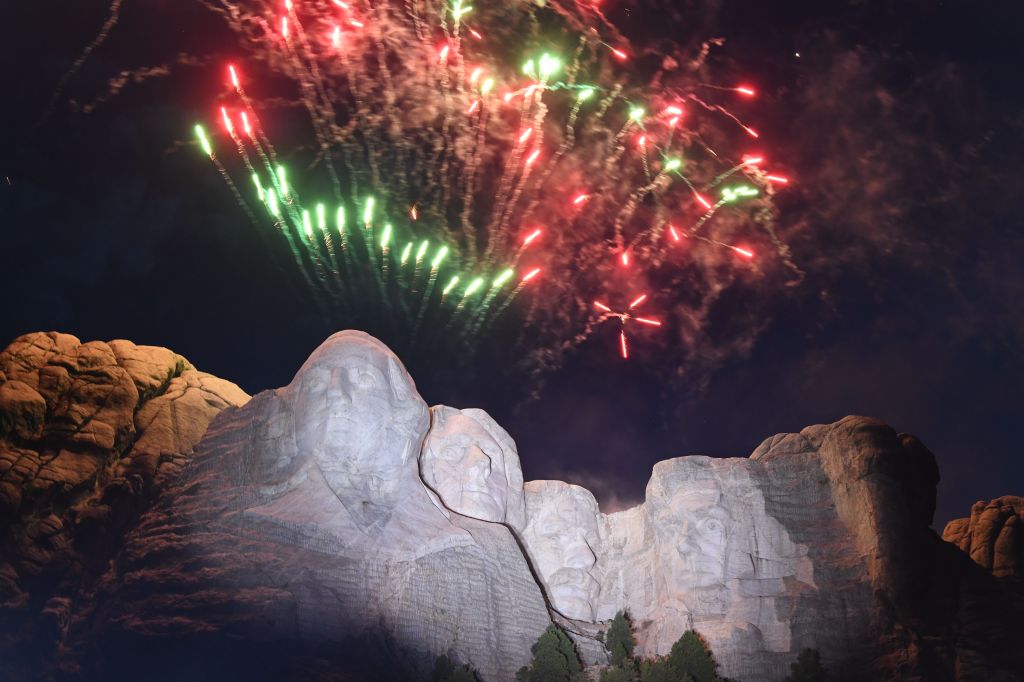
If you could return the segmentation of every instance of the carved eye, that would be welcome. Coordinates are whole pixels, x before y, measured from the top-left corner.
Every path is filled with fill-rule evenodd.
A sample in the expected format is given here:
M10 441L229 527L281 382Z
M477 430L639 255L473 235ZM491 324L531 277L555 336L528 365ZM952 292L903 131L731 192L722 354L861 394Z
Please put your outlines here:
M376 387L377 383L376 378L372 372L364 369L356 369L353 373L352 380L354 385L361 389L370 389Z
M305 382L307 390L313 392L323 391L327 387L328 381L327 377L321 372L314 372L308 376Z
M704 521L702 525L701 530L706 533L719 533L724 529L724 525L719 520L711 518Z

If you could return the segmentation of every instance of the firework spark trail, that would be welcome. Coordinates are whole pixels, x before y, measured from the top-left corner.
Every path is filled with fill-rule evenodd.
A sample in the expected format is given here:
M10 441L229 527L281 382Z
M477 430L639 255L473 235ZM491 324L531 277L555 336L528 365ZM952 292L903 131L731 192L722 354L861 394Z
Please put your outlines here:
M589 98L594 91L587 86L579 89L571 108L566 122L562 141L549 163L545 165L537 182L539 186L546 186L550 177L564 156L572 150L575 145L576 131L576 125L580 110L585 100ZM576 84L576 77L580 64L581 56L586 45L585 39L581 36L573 62L567 73L566 85L571 89ZM525 216L532 215L540 202L540 195L536 192L523 212Z
M642 92L625 78L608 84L578 85L600 73L623 71L632 51L596 8L481 8L407 0L369 4L357 23L354 3L286 3L255 1L256 11L219 0L229 24L267 67L294 82L313 129L315 164L326 164L336 201L358 208L362 197L378 196L378 213L353 232L339 228L336 242L317 214L317 230L293 187L278 181L276 156L250 99L236 79L235 90L256 131L248 137L284 209L278 220L287 236L296 229L296 255L312 288L338 303L367 296L366 287L377 290L379 310L405 311L415 337L429 312L454 309L445 330L459 322L464 339L481 333L505 312L525 288L495 285L500 267L516 269L524 253L523 234L541 224L548 235L527 269L543 265L565 295L574 287L604 289L599 278L614 254L657 268L671 255L664 251L668 218L699 203L709 209L688 228L671 229L749 260L754 251L729 242L744 214L734 211L710 228L707 223L723 204L754 196L741 187L726 187L714 206L701 195L741 172L757 186L787 181L742 163L715 175L718 155L690 126L679 125L684 100L729 118L753 138L757 133L723 106L693 93L696 86L727 95L753 96L754 88L674 81L659 93ZM503 32L530 41L554 13L580 34L561 81L553 76L563 68L558 54L524 53L528 66L519 73L463 17L471 11L490 36ZM544 338L555 355L572 329L588 328L584 305L571 310L552 296L531 296L525 324L559 315L562 339ZM796 273L787 245L773 226L769 189L755 203L765 245ZM413 245L426 237L453 249L451 262L422 267L423 255L410 262ZM255 173L246 143L232 134L245 169ZM448 282L438 299L434 292L439 277ZM481 85L499 82L505 97ZM707 158L691 158L694 148L707 150ZM675 156L686 158L686 174L676 165ZM702 65L710 43L691 64ZM411 205L415 214L409 222L400 218ZM339 29L347 18L358 30Z
M625 222L632 217L638 204L647 194L667 185L670 179L663 169L651 182L634 190L629 196L625 204L616 216L613 225L615 243L621 250L624 246L623 235L623 227Z
M448 67L449 61L453 52L451 44L452 38L442 9L440 20L441 28L445 37L445 42L439 53L437 70L440 74L440 82L443 95L443 109L444 115L439 136L436 142L435 150L438 169L439 191L439 204L442 208L447 205L449 198L449 186L446 181L449 176L451 159L455 152L455 145L453 137L453 130L457 123L453 120L454 112L452 86Z
M284 43L287 49L294 51L293 43L297 43L305 60L299 57L299 52L293 52L296 56L295 62L300 69L298 81L308 95L302 99L307 108L320 151L320 157L325 163L336 198L341 198L340 182L330 154L331 145L329 131L330 124L335 118L335 114L322 84L323 80L315 57L310 49L303 26L292 3L287 3L288 14L294 33L294 38L284 37Z
M414 344L424 320L426 311L429 306L434 287L437 279L437 268L431 267L429 272L427 284L424 291L417 314L411 335L411 340Z
M508 240L509 223L521 196L532 176L532 166L537 154L541 153L543 138L543 130L547 109L543 103L541 96L546 87L546 83L543 79L535 94L536 100L535 106L536 110L533 117L530 130L536 131L534 145L535 151L527 158L517 184L507 204L505 213L497 227L495 241L503 247Z
M108 17L93 40L83 49L79 56L59 80L52 94L44 114L36 124L36 128L51 115L66 85L82 67L94 50L104 43L112 30L119 20L121 7L124 0L112 0L108 10Z
M462 210L460 216L462 230L466 238L467 252L472 255L476 253L477 247L476 231L470 220L476 186L477 174L480 162L480 155L485 143L489 110L488 106L482 103L476 125L477 133L473 139L473 146L465 174L465 187L462 198ZM471 267L475 265L475 260L471 259L467 264ZM486 94L486 93L481 94L481 102Z
M235 142L238 153L250 175L258 178L258 172L254 166L241 138L236 132L234 125L225 107L221 107L222 116L224 125L233 141Z
M74 97L69 100L72 109L88 115L93 112L101 105L118 96L128 84L139 85L152 79L168 77L172 72L172 66L202 66L208 63L206 59L199 59L187 54L179 54L174 61L156 65L123 70L115 76L107 80L107 90L100 95L93 98L84 104L80 104Z
M688 96L690 100L694 101L709 111L718 112L731 120L750 135L755 138L760 137L757 133L731 112L720 105L713 105L706 102L691 92Z
M281 220L285 234L289 237L289 244L307 280L312 281L315 277L317 281L321 281L317 273L310 273L309 268L305 265L307 258L312 263L312 257L304 242L302 235L305 227L302 215L299 209L298 198L293 187L287 183L284 167L278 166L277 169L268 169L278 199L283 209ZM291 230L295 230L296 234L292 235Z
M522 161L524 151L528 148L527 141L521 136L525 131L521 122L531 120L529 116L535 97L540 97L544 88L535 88L531 86L523 96L523 101L518 116L520 129L502 170L488 227L489 240L482 261L489 265L493 263L502 244L500 227L513 184L520 175L528 175L529 166ZM538 120L534 117L530 122L535 129Z
M197 125L196 132L202 148L222 177L237 201L254 225L259 225L259 222L240 192L226 169L216 156L211 147L208 139L201 127ZM327 310L317 293L318 291L313 282L309 277L300 256L292 241L291 237L287 232L286 226L280 225L287 236L290 248L295 257L298 268L303 275L318 307L323 311Z
M340 300L345 303L345 284L338 266L338 261L328 225L325 205L321 203L316 205L316 228L314 232L317 236L317 249L322 243L326 251L326 270L332 275Z
M478 326L478 330L488 324L492 324L501 317L504 312L508 309L516 298L528 284L532 280L541 272L540 268L535 268L526 273L517 286L506 298L506 299L494 312L489 319L481 319Z

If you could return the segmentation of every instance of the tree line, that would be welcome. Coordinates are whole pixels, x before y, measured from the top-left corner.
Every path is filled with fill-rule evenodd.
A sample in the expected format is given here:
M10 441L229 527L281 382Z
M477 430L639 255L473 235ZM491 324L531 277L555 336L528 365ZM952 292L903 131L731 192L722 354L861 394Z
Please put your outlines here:
M621 610L612 621L607 631L598 634L611 656L611 666L601 671L600 682L731 682L719 674L719 665L705 639L694 630L687 630L674 644L666 656L643 658L635 655L636 641L628 615ZM531 648L532 659L530 664L521 668L516 675L517 682L584 682L583 666L573 642L563 630L552 623ZM785 678L785 682L827 682L829 676L816 649L804 649L791 665L790 675ZM455 665L446 655L437 659L432 682L475 682L479 679L467 665Z

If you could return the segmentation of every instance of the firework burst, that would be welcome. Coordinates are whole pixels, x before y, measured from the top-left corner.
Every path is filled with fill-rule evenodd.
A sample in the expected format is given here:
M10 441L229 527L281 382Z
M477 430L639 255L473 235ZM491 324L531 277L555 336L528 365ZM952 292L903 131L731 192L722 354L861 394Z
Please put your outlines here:
M392 333L421 344L470 342L512 317L522 337L556 357L588 337L599 322L614 316L621 321L620 352L627 358L626 321L656 323L589 302L656 280L650 296L670 302L675 290L747 271L756 274L765 258L789 266L788 251L773 230L772 194L789 179L763 171L764 156L749 147L760 135L728 105L756 96L753 86L706 84L705 48L687 73L634 65L626 41L593 5L479 3L298 1L237 3L220 0L217 4L249 56L224 66L224 94L213 106L221 134L196 127L199 143L261 229L273 229L287 245L309 291L326 315L357 320L362 312L386 316ZM277 151L269 133L282 127L265 80L283 78L293 83L309 124L308 144L289 156ZM251 194L240 193L230 175L244 172L252 177ZM305 163L310 192L292 180L298 158ZM230 173L218 158L218 147L236 157Z

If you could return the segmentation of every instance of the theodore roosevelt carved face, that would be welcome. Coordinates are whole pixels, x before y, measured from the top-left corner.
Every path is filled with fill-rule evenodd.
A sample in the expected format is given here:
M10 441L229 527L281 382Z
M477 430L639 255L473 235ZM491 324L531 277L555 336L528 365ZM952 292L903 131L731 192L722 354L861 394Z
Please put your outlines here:
M571 618L590 621L594 620L595 602L600 591L600 585L592 573L600 550L600 540L598 532L598 506L591 492L577 486L557 481L531 481L525 485L526 497L527 523L522 535L535 568L543 581L552 604L559 612Z

